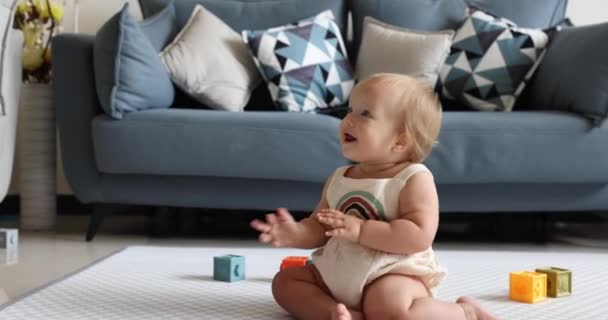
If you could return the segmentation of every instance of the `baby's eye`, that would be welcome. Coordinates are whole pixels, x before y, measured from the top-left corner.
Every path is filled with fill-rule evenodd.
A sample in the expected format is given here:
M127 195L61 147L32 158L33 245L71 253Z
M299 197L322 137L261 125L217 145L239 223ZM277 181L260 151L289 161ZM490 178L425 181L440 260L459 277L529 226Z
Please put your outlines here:
M367 110L364 110L361 114L362 116L372 118L372 117L371 113Z

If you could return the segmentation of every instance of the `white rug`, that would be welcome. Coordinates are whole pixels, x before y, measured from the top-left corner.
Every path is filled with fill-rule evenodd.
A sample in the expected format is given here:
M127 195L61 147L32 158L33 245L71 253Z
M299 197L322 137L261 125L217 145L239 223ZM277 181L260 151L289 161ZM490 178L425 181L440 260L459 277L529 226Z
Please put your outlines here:
M271 279L278 269L282 258L289 255L307 255L310 251L264 248L216 248L130 247L60 281L58 281L0 309L0 319L138 319L291 319L274 303L270 290ZM477 298L491 310L503 319L586 319L600 320L608 318L608 255L588 253L555 253L468 251L439 250L437 254L441 263L449 269L448 278L439 289L439 298L451 301L461 295L470 295ZM573 296L561 298L552 298L537 304L525 304L508 300L508 275L510 271L528 270L549 265L567 268L573 271ZM246 256L247 280L233 283L213 281L213 255L236 254Z

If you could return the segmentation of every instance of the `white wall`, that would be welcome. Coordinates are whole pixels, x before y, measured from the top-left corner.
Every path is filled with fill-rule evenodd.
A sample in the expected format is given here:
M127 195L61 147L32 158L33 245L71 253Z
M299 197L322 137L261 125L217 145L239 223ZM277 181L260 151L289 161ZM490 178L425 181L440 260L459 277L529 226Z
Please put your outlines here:
M130 12L140 20L141 14L137 0L79 0L80 14L80 32L89 33L95 33L98 28L113 14L120 10L125 2L129 2L130 6ZM569 0L569 4L567 10L567 16L571 18L576 25L584 25L603 22L608 22L608 0ZM75 0L65 0L68 4L68 10L66 11L65 30L69 31L73 30L73 13L71 3ZM502 0L506 2L511 0Z
M606 22L608 21L608 1L604 0L569 0L569 3L566 14L572 20L575 25L585 25Z
M141 19L141 12L137 0L79 0L79 6L80 10L79 19L79 32L94 34L99 27L111 16L120 10L125 2L129 2L130 6L130 12L139 19ZM584 25L604 22L608 22L608 0L569 0L569 3L566 15L571 18L575 25ZM74 29L74 21L73 0L65 0L67 4L64 23L64 32L72 32ZM63 171L58 159L58 193L63 194L70 194L71 191L63 175ZM16 194L18 189L16 171L15 169L11 187L9 193ZM18 158L14 163L18 164Z
M141 19L141 11L137 0L77 0L79 11L79 32L94 34L108 19L110 17L124 7L124 3L128 2L130 7L130 13L138 19ZM75 0L64 0L66 3L66 18L64 22L64 31L71 32L74 30L74 6Z

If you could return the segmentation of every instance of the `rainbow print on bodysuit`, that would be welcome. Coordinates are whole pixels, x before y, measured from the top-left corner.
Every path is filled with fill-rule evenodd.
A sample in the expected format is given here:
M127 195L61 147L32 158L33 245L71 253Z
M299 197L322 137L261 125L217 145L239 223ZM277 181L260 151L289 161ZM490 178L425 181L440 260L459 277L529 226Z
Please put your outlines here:
M380 201L371 193L363 191L353 191L344 195L337 204L337 210L338 210L348 215L354 216L368 221L369 219L387 221L383 207Z

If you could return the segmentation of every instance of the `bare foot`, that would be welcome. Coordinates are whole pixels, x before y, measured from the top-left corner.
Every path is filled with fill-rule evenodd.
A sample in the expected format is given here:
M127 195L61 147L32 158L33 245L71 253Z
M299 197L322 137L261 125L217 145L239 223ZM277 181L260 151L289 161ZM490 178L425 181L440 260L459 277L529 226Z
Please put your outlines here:
M471 297L464 296L457 299L456 303L460 304L464 310L465 314L469 320L498 320L498 318L490 313L482 307L480 303Z
M348 309L345 305L340 303L336 307L336 308L332 313L332 320L362 320L364 319L362 313L360 312Z

